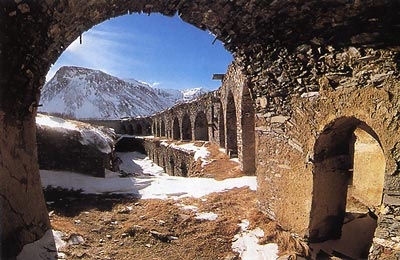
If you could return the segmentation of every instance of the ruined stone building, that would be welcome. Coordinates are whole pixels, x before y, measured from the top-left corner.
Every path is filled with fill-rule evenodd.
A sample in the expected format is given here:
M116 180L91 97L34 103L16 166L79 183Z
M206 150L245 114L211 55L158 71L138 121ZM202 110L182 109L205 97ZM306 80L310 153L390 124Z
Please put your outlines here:
M151 124L137 126L136 131L153 131L156 135L185 140L206 139L218 143L234 156L240 157L244 171L257 176L259 208L286 229L311 242L327 240L339 236L346 211L368 209L378 216L369 259L397 258L400 253L400 136L399 132L400 42L400 2L396 0L332 0L328 1L310 0L265 1L245 0L191 0L136 0L85 1L75 0L2 0L0 4L0 163L1 246L3 258L13 258L24 245L40 238L50 226L41 189L37 159L35 132L35 117L41 88L48 70L69 44L85 31L109 18L127 14L158 12L168 16L177 14L185 21L203 30L210 30L234 56L234 61L227 72L217 98L211 94L204 102L204 108L189 103L189 114L176 114L167 111L156 116Z

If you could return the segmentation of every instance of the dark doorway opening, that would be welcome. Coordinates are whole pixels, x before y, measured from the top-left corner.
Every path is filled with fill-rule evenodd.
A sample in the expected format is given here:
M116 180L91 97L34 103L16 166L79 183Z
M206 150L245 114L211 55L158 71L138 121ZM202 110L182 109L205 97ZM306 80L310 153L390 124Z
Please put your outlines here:
M227 137L227 141L226 145L228 155L232 158L237 158L238 156L238 152L237 131L237 118L235 101L232 92L229 92L227 101L226 116L226 123L227 121L226 128L227 132L226 137Z
M199 112L196 117L195 122L195 129L194 127L195 135L195 140L202 140L207 141L209 140L208 123L206 115L204 112Z
M191 122L189 117L188 114L185 114L182 121L182 140L189 141L193 140L192 139L192 133Z
M386 163L384 154L377 135L370 127L363 122L353 117L346 117L338 119L326 127L317 140L314 149L313 194L309 232L309 237L314 252L320 251L329 255L360 259L366 259L371 245L377 223L378 209L382 200L383 185Z
M181 139L180 128L179 122L178 118L175 117L173 123L173 134L172 138L175 140L179 140Z

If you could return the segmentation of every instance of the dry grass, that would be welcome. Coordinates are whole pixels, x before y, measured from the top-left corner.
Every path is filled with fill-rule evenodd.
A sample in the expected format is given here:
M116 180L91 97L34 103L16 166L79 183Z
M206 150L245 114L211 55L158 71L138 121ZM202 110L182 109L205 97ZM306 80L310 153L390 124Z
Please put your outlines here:
M234 237L240 230L238 224L247 218L251 224L250 228L259 227L264 230L265 236L259 243L277 242L281 255L307 255L308 249L305 244L280 228L276 223L271 221L257 209L256 192L246 188L236 188L225 192L211 194L201 199L193 198L186 198L178 200L138 200L133 198L109 196L86 196L65 191L58 193L47 191L47 200L55 201L48 208L53 229L63 231L68 237L72 234L80 234L86 241L82 244L68 247L63 250L69 259L139 259L143 260L166 259L195 260L238 259L237 253L232 252L232 244ZM199 175L221 179L243 175L237 163L233 162L215 146L207 145L214 161L204 167ZM198 212L212 212L218 215L217 219L212 221L196 219L196 212L189 210L184 210L180 204L196 206Z
M202 144L198 141L198 147L203 145L208 148L209 154L209 158L210 162L202 167L201 168L199 164L197 169L195 169L195 174L190 175L193 177L202 177L213 178L217 180L222 180L230 178L240 177L244 175L240 168L240 164L230 159L227 154L226 154L220 150L219 146L210 143L206 143L202 142Z
M186 198L178 201L172 200L136 200L124 198L90 197L74 199L64 199L49 206L49 210L54 212L51 218L53 229L65 232L68 236L72 234L80 234L85 240L84 244L69 247L64 250L69 259L181 259L223 259L236 256L231 247L233 238L239 231L239 223L244 219L250 220L251 228L260 227L265 231L265 237L260 243L278 242L281 254L293 254L304 255L307 250L303 243L299 242L273 222L269 220L261 213L257 211L255 192L245 188L236 188L222 193L214 193L202 199ZM196 213L190 210L184 210L179 204L198 206L198 212L212 212L218 214L218 218L213 221L195 219Z

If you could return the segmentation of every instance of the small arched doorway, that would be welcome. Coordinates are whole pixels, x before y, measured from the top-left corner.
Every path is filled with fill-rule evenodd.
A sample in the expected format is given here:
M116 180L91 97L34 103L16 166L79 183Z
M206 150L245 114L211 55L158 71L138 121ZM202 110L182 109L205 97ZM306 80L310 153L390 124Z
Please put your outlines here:
M160 124L157 120L156 122L155 132L155 136L160 137Z
M191 141L192 139L192 131L191 122L189 117L188 114L185 114L182 120L182 140Z
M136 128L136 134L139 135L143 135L143 129L141 124L139 123L137 123Z
M238 156L238 151L237 130L237 118L235 101L233 95L231 91L230 90L228 96L227 100L226 117L226 148L228 153L231 158L237 158Z
M224 116L224 112L221 102L220 104L219 121L219 143L220 147L226 148L225 147L225 129Z
M166 133L165 124L164 120L161 120L160 132L160 136L162 136L162 137L166 136Z
M329 240L335 240L334 251L351 258L367 258L377 224L377 214L382 201L382 197L386 162L384 154L377 135L367 124L353 117L345 117L338 119L327 126L317 139L314 149L313 192L309 231L309 238L311 242L321 242Z
M246 85L243 86L243 90L241 102L242 102L241 107L241 125L242 131L241 130L242 143L242 149L241 153L242 159L242 166L243 172L249 175L253 175L256 169L255 160L255 116L253 104L249 89Z
M173 123L173 134L172 138L175 140L179 140L181 139L180 128L179 121L177 117L175 117Z
M128 123L126 127L127 131L128 136L129 135L133 135L133 127L131 123Z
M201 111L201 112L198 113L195 120L194 133L195 131L195 140L201 140L208 141L209 139L208 123L207 118L205 113Z

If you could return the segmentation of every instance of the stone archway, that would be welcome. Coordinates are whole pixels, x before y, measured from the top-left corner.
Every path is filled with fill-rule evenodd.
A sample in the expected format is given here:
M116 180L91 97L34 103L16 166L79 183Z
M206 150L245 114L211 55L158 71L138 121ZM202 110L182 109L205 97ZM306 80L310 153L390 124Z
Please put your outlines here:
M181 138L180 128L179 121L177 117L175 117L173 121L173 134L172 138L175 140L180 140Z
M165 124L164 120L161 120L160 127L160 136L164 137L165 135L166 137L166 131Z
M127 131L125 132L129 135L133 135L134 133L132 124L129 122L126 126Z
M157 119L156 124L155 131L156 129L155 134L156 137L160 137L161 130L160 132L161 128L160 130L160 123Z
M386 163L384 154L377 135L372 129L363 122L353 117L347 117L338 119L327 126L316 142L314 149L313 194L310 220L309 237L310 241L318 242L335 239L348 239L349 233L345 228L345 222L347 230L350 224L346 224L351 221L357 216L364 216L368 213L371 218L368 225L361 229L352 227L351 236L358 241L355 245L347 246L343 253L358 258L367 257L377 223L376 218L372 212L378 212L382 201L384 178Z
M241 150L243 172L250 175L255 173L256 168L255 161L255 116L252 98L251 98L248 86L243 86L243 91L241 101L241 131L242 135L241 139L242 145L242 152Z
M225 128L224 111L221 102L220 103L219 121L219 127L218 125L219 133L219 143L220 147L226 148L225 147Z
M227 153L231 156L229 157L234 158L238 157L238 150L237 129L237 114L236 109L235 100L231 91L230 90L228 96L227 100L226 117L226 145Z
M195 119L194 128L195 140L199 140L208 141L209 139L208 123L206 115L204 112L200 111L197 115Z
M137 135L143 135L143 128L141 124L139 123L137 123L136 127L136 131L135 131Z
M189 141L193 140L192 139L192 128L190 118L188 114L186 114L183 116L182 123L182 140Z

